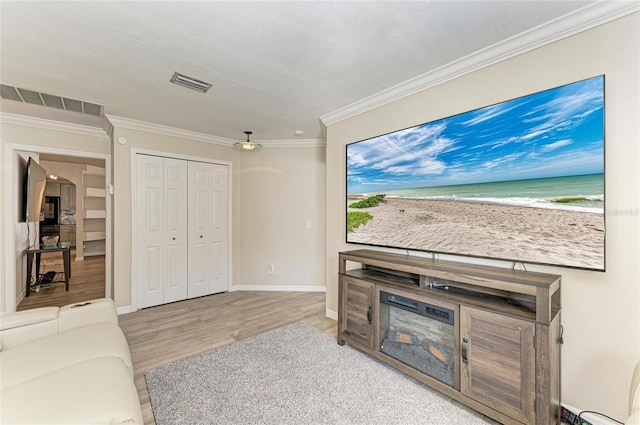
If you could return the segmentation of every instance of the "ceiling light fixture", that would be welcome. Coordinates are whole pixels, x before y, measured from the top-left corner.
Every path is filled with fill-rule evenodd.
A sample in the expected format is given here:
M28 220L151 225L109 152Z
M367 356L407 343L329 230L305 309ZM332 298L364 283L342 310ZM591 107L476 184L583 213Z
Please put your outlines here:
M248 140L244 141L235 142L234 147L241 150L258 150L262 148L262 145L257 143L252 142L249 138L252 133L251 131L245 131L243 132L247 135L247 139Z

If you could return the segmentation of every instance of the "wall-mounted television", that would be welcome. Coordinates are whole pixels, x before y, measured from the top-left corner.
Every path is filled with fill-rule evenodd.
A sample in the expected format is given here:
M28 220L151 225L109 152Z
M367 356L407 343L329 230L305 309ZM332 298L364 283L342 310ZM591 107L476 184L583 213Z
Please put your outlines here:
M347 217L346 242L357 244L475 257L603 271L605 267L604 75L568 84L346 145L346 203Z
M47 173L33 158L29 157L27 162L23 185L23 213L22 217L25 222L39 222L46 183Z

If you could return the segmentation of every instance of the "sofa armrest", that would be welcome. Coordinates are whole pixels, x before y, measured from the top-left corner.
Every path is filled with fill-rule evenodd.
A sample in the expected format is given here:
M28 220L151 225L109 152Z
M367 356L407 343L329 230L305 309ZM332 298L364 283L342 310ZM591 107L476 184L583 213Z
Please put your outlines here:
M9 349L22 344L54 334L58 332L58 314L60 310L58 307L45 307L35 309L17 312L7 313L0 314L0 330L1 346L3 350Z
M61 308L58 317L58 331L61 332L86 325L100 323L109 323L117 325L118 321L117 313L113 301L107 298L102 298L89 301L72 304L67 305Z

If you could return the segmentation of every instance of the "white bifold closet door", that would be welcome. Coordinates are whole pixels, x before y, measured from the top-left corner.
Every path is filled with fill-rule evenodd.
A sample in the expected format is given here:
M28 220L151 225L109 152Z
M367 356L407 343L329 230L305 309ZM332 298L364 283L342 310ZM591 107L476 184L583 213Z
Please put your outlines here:
M228 290L228 219L227 215L228 189L228 166L138 154L136 158L136 221L133 228L136 233L135 267L136 273L137 307L142 308Z
M189 240L188 279L188 297L191 298L221 292L228 290L228 229L227 225L228 221L227 213L228 209L228 167L223 165L195 162L190 161L188 165L189 198L188 202Z

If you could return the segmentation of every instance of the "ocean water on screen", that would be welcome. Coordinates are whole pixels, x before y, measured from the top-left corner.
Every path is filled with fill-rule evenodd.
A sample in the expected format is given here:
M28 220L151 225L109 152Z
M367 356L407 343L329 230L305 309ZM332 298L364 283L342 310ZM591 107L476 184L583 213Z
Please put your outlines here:
M600 213L604 212L604 174L591 174L589 175L569 176L535 179L456 185L392 190L385 192L386 196L393 197L455 200L548 208Z

